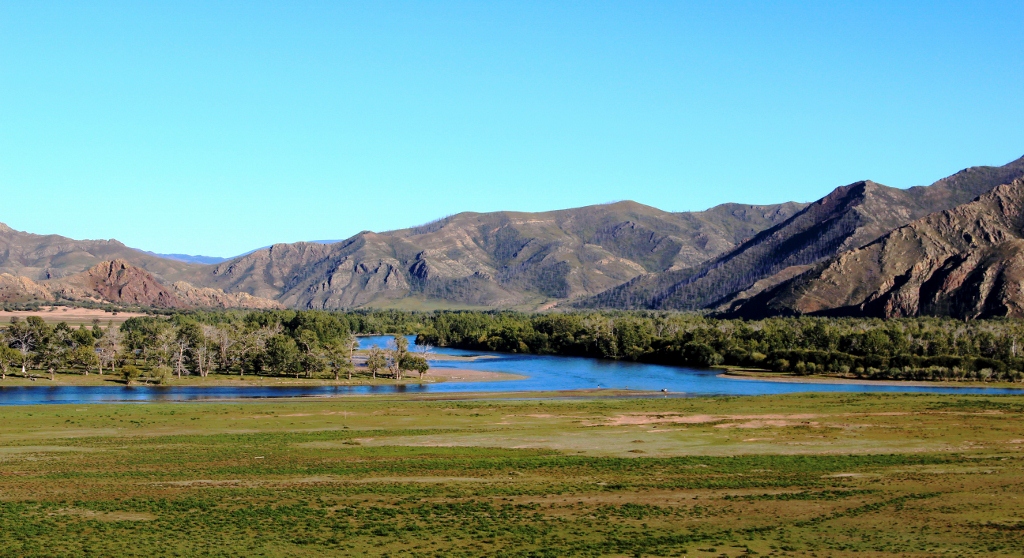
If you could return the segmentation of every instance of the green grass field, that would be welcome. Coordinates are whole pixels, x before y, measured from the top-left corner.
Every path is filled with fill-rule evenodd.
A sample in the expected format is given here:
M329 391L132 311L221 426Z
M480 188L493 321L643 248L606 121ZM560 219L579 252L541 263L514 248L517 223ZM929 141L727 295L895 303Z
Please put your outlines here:
M333 555L408 556L881 556L979 556L1024 554L1024 397L853 394L801 395L748 398L571 398L510 401L363 397L256 402L0 407L0 556L310 556Z

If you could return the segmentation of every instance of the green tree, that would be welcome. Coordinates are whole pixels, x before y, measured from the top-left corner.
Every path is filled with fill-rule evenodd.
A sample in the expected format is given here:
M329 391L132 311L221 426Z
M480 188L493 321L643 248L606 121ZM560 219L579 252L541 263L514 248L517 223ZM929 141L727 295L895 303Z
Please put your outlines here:
M8 327L6 336L9 341L10 345L17 349L20 355L20 362L22 375L27 376L26 366L30 359L30 352L33 351L40 339L35 328L25 322L15 321Z
M265 352L266 356L266 363L269 367L272 373L279 374L288 374L299 370L300 360L300 352L294 340L289 336L282 334L275 334L267 340Z
M332 339L322 346L325 360L333 373L334 380L339 381L341 370L346 370L348 378L350 381L353 367L349 354L351 346L348 334L345 337Z
M300 350L301 370L305 371L307 377L315 375L327 368L328 365L326 352L323 348L317 335L313 330L307 329L303 329L298 332L296 343Z
M75 366L81 366L84 371L84 375L88 375L90 367L99 366L99 359L95 349L91 346L83 345L79 345L70 352L69 361Z
M124 366L123 365L121 374L127 384L131 384L139 378L141 374L140 370L134 364L128 364Z
M637 320L624 320L615 324L615 331L618 349L621 354L632 360L637 360L647 352L650 348L653 333L653 329L650 324L645 321Z
M56 371L66 366L70 350L70 344L69 339L71 330L66 323L61 322L52 328L47 328L46 333L42 336L42 340L37 346L36 357L39 364L48 371L52 382L55 378ZM41 318L38 323L42 324ZM35 318L35 315L28 318Z
M425 357L413 354L408 354L402 359L401 368L406 370L419 372L419 378L422 379L424 374L429 370L429 365Z
M104 363L116 374L116 370L117 360L122 350L122 335L120 330L109 325L106 330L97 342L98 354L98 371L101 376L103 372Z
M408 355L408 341L404 336L396 335L388 345L387 357L394 379L401 380L402 376L402 365L405 359Z
M710 346L704 343L690 341L682 347L682 357L684 362L689 365L707 368L721 364L723 357Z
M378 371L384 368L387 364L387 359L383 351L375 345L369 349L369 353L366 362L366 366L371 372L373 378L376 379Z
M5 380L11 366L12 366L22 361L22 357L19 351L4 344L5 345L0 345L0 378Z
M172 374L171 368L167 366L155 366L151 371L151 376L156 384L162 384L166 383Z

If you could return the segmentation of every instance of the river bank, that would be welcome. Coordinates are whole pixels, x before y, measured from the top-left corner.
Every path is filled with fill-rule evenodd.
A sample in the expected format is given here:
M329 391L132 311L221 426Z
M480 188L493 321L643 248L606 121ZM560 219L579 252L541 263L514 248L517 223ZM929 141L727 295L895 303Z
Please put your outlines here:
M433 368L421 378L414 374L397 381L388 377L372 378L366 368L358 368L350 381L344 377L336 381L329 378L302 378L270 376L211 374L205 377L194 375L178 377L173 375L160 385L142 378L130 385L142 386L149 385L193 387L242 386L264 387L283 386L384 386L430 384L449 382L487 382L521 380L524 376L509 373L461 368ZM9 375L0 382L0 387L97 386L125 386L125 380L118 374L106 373L102 375L93 372L88 375L56 373L53 381L45 371L30 371L30 377L21 376L19 371L18 375Z
M764 381L779 383L804 384L825 384L846 385L928 387L967 387L1024 388L1023 384L1010 382L946 381L885 380L877 380L858 378L849 378L815 374L799 376L794 374L781 372L772 372L754 369L730 368L720 373L717 377L733 380Z

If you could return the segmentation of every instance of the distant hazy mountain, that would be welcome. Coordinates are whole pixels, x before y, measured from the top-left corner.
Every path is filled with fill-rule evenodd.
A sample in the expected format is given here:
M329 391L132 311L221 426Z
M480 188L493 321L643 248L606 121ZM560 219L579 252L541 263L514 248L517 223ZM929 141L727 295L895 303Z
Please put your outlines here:
M786 220L804 206L796 203L761 206L727 204L699 213L669 213L631 201L540 213L501 212L457 214L419 227L383 233L364 232L332 244L310 243L278 244L184 276L193 283L275 299L290 307L313 308L412 305L410 298L428 305L515 306L534 307L548 302L595 294L642 274L689 267L728 250L766 228Z
M1001 167L972 167L928 186L902 190L864 181L841 187L779 224L758 234L734 249L700 264L687 268L643 275L578 303L579 307L604 308L636 308L693 310L723 305L738 297L749 297L807 270L809 266L848 250L859 248L891 230L931 213L952 208L994 188L1024 175L1024 157Z
M777 286L733 304L727 313L734 316L755 317L784 314L817 314L893 317L925 315L947 315L962 318L1002 316L1024 316L1024 178L1000 186L969 203L924 217L891 232L861 248L845 252Z
M176 254L163 254L145 251L145 253L161 258L187 263L191 263L203 265L215 264L223 262L228 260L228 258L198 255Z

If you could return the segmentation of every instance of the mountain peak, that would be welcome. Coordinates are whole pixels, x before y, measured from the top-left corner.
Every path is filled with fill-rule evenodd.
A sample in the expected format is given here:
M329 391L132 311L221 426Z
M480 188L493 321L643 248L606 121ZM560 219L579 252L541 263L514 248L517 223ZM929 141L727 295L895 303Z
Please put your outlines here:
M1001 167L979 167L939 181L930 186L903 190L864 180L839 187L778 225L762 232L736 248L695 267L652 274L614 288L577 304L584 307L621 307L693 310L718 306L740 296L752 296L751 289L777 284L794 273L843 252L864 246L887 232L934 212L950 209L974 199L977 195L1024 175L1024 166L1018 160Z
M895 317L923 315L948 315L958 317L1024 316L1024 292L1020 283L1024 275L1024 178L1017 178L1013 182L998 186L968 203L923 217L890 232L864 247L837 255L813 269L731 306L724 314L732 316L757 317L770 314L826 314Z

